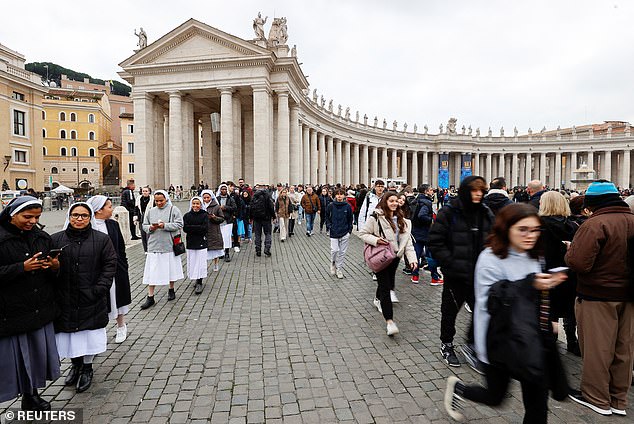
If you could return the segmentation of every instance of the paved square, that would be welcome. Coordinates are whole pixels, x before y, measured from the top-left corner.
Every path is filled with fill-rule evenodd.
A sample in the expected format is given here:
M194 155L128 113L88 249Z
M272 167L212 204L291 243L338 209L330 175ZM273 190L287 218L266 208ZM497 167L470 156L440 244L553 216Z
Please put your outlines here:
M156 294L157 305L144 312L138 309L147 292L141 283L144 257L140 243L128 249L133 296L133 307L127 316L129 335L124 344L114 344L115 323L109 327L109 350L95 358L95 379L90 390L81 394L63 386L62 377L43 392L54 408L85 407L86 423L147 423L277 423L329 423L333 422L388 423L397 422L450 423L441 402L446 378L454 373L470 383L481 378L466 366L450 370L439 358L440 287L430 287L428 273L421 274L421 284L415 286L398 270L397 292L401 302L395 306L395 318L401 333L393 338L385 336L385 322L372 303L376 286L363 263L361 240L352 236L343 281L329 275L329 238L325 235L305 236L299 226L296 236L282 244L275 233L271 258L255 256L252 244L244 244L230 263L221 263L220 272L210 272L200 296L193 295L193 283L188 280L176 282L177 301L167 303L167 290L161 287ZM494 409L469 403L465 415L474 423L521 423L523 414L519 384L513 382L510 395L501 408ZM628 420L624 418L604 418L570 402L550 401L549 423L604 423ZM573 388L579 385L580 359L562 353ZM466 311L460 311L456 344L462 342L468 315ZM62 366L64 374L71 363L65 359ZM0 405L19 407L19 402Z

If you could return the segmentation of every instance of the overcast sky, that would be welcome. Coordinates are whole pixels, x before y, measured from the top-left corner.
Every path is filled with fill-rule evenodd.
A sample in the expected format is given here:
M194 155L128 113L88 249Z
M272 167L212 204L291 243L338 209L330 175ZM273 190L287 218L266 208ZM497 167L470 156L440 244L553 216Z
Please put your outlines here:
M410 132L416 122L420 130L427 123L432 134L451 117L458 118L458 126L480 127L483 133L491 126L496 135L502 125L509 135L515 125L522 134L530 127L536 131L545 126L549 129L613 120L625 120L634 123L634 30L634 0L544 0L518 1L428 0L386 1L370 0L256 1L182 0L178 1L152 0L87 2L59 0L55 2L32 0L28 4L17 2L2 6L6 13L0 28L0 42L26 56L27 61L48 61L104 79L118 78L118 63L132 54L137 42L133 29L144 27L150 43L192 17L241 38L253 39L252 21L259 11L269 18L264 30L267 35L273 16L288 18L289 46L296 44L299 59L313 89L342 106L380 120L407 122Z

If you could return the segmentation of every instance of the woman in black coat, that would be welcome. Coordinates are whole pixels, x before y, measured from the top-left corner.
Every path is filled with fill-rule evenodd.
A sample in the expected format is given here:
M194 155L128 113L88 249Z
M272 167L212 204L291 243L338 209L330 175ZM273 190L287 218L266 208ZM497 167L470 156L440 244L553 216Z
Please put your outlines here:
M42 210L42 202L28 195L14 199L0 214L0 278L2 289L0 293L0 365L0 402L9 401L22 394L21 406L23 410L50 410L50 403L40 397L37 389L46 387L46 380L56 380L60 374L59 358L57 352L53 323L56 313L54 284L52 280L54 271L59 268L58 260L47 257L52 248L51 237L37 226Z
M56 297L60 312L54 323L59 357L72 359L72 367L64 382L67 386L75 385L78 392L83 392L90 387L93 375L92 363L95 355L105 351L107 343L106 327L108 323L109 293L117 267L117 255L109 236L93 229L93 211L87 203L77 202L69 208L67 221L63 231L57 233L52 236L54 246L64 250L60 255L60 272L57 280Z
M203 198L196 196L190 200L190 210L183 217L183 230L187 235L186 240L187 266L188 278L195 281L195 287L194 291L197 296L203 292L202 280L207 277L207 250L208 246L207 235L209 225L207 212L202 208L203 204Z
M116 319L117 323L117 331L115 339L115 343L122 343L127 337L127 326L125 322L125 316L129 311L129 306L131 303L131 293L125 242L117 221L111 219L113 212L112 202L105 196L99 195L90 198L86 201L93 209L95 216L95 225L94 229L108 235L109 236L117 254L117 269L115 275L114 281L109 293L109 319Z

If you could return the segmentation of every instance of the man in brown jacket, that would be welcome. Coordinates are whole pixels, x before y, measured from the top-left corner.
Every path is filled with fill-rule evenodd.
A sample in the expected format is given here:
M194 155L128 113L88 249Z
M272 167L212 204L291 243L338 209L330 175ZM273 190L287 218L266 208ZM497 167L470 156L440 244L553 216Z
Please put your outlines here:
M585 194L584 204L593 214L578 229L565 257L567 264L578 275L577 298L575 308L583 363L580 393L576 391L570 395L571 399L602 415L626 415L627 397L634 359L634 292L630 272L631 266L627 244L634 242L634 217L626 203L621 200L618 190L611 182L601 180L591 184Z
M306 186L306 192L302 198L300 202L305 214L306 220L306 235L310 237L313 233L313 228L315 217L317 212L320 208L320 203L318 195L313 191L313 187L309 185L310 186Z

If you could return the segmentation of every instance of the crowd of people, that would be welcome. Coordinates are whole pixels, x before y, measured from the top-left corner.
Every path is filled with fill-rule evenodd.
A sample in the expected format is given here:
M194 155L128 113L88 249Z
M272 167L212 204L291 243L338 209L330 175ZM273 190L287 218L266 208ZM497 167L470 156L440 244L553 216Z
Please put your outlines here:
M282 244L291 241L302 222L306 238L321 233L330 238L329 272L334 278L344 279L349 238L356 229L365 246L364 257L377 286L372 302L385 321L387 336L399 334L392 305L399 302L394 285L400 262L412 284L419 284L422 271L429 272L429 283L442 289L439 330L439 354L448 367L461 367L461 360L454 344L457 315L464 309L471 321L460 350L466 364L486 378L486 387L449 377L444 403L450 417L464 421L463 405L467 400L493 406L503 402L511 378L520 381L526 413L524 423L546 423L549 392L556 401L568 398L602 415L625 415L634 362L634 284L629 266L634 257L634 196L626 198L610 181L594 181L584 193L549 190L539 181L531 181L525 189L508 190L502 176L488 182L478 176L468 176L457 189L435 189L429 185L389 187L380 179L371 186L249 185L242 180L222 182L215 191L202 183L192 189L188 210L182 211L171 201L182 199L182 192L139 188L129 180L120 200L129 213L131 239L141 239L146 256L143 277L148 293L140 309L154 308L156 286L168 286L167 302L176 300L177 282L185 277L181 255L186 256L187 278L194 282L194 294L201 295L209 271L218 272L222 262L229 263L244 243L253 243L255 256L271 257L274 233ZM112 216L112 202L103 195L70 205L64 230L49 237L37 226L43 205L35 197L25 196L16 199L0 214L0 276L7 286L0 299L7 308L0 323L0 353L11 359L0 367L0 377L7 382L0 390L0 402L21 395L23 409L46 409L51 407L37 391L60 375L59 358L70 358L72 363L64 383L82 393L91 386L93 357L106 350L108 321L117 321L116 343L127 338L126 316L131 300L124 236ZM565 332L567 353L582 357L583 365L580 391L570 387L556 344L559 331Z

